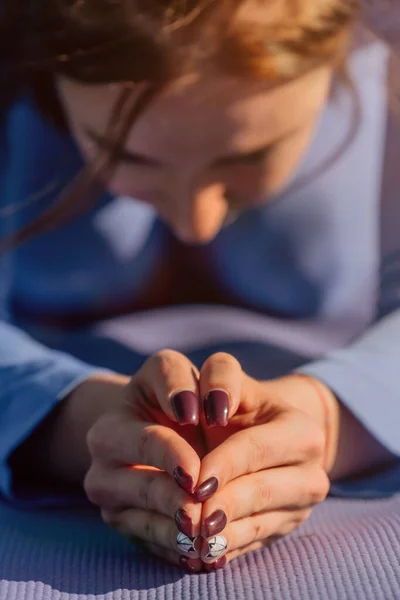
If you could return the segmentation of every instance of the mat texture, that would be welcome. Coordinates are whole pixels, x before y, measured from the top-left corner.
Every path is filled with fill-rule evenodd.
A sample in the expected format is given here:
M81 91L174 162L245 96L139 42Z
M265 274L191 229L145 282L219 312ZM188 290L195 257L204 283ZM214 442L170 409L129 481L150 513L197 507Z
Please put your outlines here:
M95 510L67 511L20 511L0 504L0 600L218 600L325 600L400 600L400 497L383 500L345 500L330 499L315 510L311 519L292 535L269 548L235 561L224 570L215 574L191 576L142 554L104 526Z

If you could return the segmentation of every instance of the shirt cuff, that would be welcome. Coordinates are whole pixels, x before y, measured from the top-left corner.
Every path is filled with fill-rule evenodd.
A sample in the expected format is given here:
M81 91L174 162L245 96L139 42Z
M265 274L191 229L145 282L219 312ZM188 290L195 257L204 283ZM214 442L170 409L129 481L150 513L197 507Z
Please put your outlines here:
M400 402L400 396L394 386L386 385L374 371L370 358L364 362L365 367L361 366L360 356L354 357L351 352L339 352L332 354L327 358L300 367L296 372L304 373L324 383L360 422L393 456L393 463L377 473L333 483L331 489L331 494L339 496L375 498L389 496L400 493L400 438L398 430L398 420L394 416L399 414Z
M23 443L52 411L63 400L80 384L95 375L101 373L110 373L110 371L95 368L62 353L52 352L50 356L29 365L30 377L25 371L19 380L15 377L12 387L7 388L1 399L0 429L3 433L0 437L0 493L5 501L21 507L66 506L88 504L83 492L78 489L62 489L58 485L51 489L47 490L32 483L20 486L16 489L14 485L15 475L10 467L9 460L14 451Z

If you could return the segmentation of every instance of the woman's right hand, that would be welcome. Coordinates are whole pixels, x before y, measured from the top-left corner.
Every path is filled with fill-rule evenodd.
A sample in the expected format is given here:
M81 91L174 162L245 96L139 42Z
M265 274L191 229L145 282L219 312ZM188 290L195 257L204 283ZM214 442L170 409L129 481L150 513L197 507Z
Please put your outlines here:
M204 453L198 426L200 407L198 385L198 372L186 357L174 351L163 351L149 358L142 368L122 389L123 401L116 403L116 408L102 415L89 430L87 442L92 461L84 483L86 494L91 501L100 507L103 520L126 538L134 542L140 541L150 552L193 571L200 571L202 566L199 549L179 553L177 546L178 529L192 539L200 534L201 504L195 504L192 494L198 480L201 459Z

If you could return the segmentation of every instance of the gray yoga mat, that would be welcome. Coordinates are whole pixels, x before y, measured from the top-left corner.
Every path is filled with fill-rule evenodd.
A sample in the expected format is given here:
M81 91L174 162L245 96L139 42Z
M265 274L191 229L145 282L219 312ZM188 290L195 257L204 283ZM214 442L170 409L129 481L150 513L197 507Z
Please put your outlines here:
M141 553L103 525L96 511L91 509L74 511L67 510L23 511L0 504L0 600L222 600L400 600L400 497L382 500L356 500L330 499L315 510L310 520L292 535L261 551L236 560L219 573L191 576Z

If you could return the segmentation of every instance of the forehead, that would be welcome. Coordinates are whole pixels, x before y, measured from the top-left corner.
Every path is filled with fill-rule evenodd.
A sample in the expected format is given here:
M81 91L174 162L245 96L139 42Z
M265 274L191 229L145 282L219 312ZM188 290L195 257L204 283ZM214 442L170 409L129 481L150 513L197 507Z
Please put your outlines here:
M222 145L229 141L241 145L241 136L246 135L246 142L250 147L273 139L299 126L314 115L323 100L329 80L329 69L320 69L290 82L272 86L268 83L251 81L225 76L203 76L173 85L160 94L138 119L129 137L128 146L144 147L156 157L165 142L169 152L180 151L180 144L186 148L192 142L199 146L206 144ZM61 87L66 93L69 108L76 123L99 133L104 132L111 111L121 91L121 85L88 86L64 80Z

